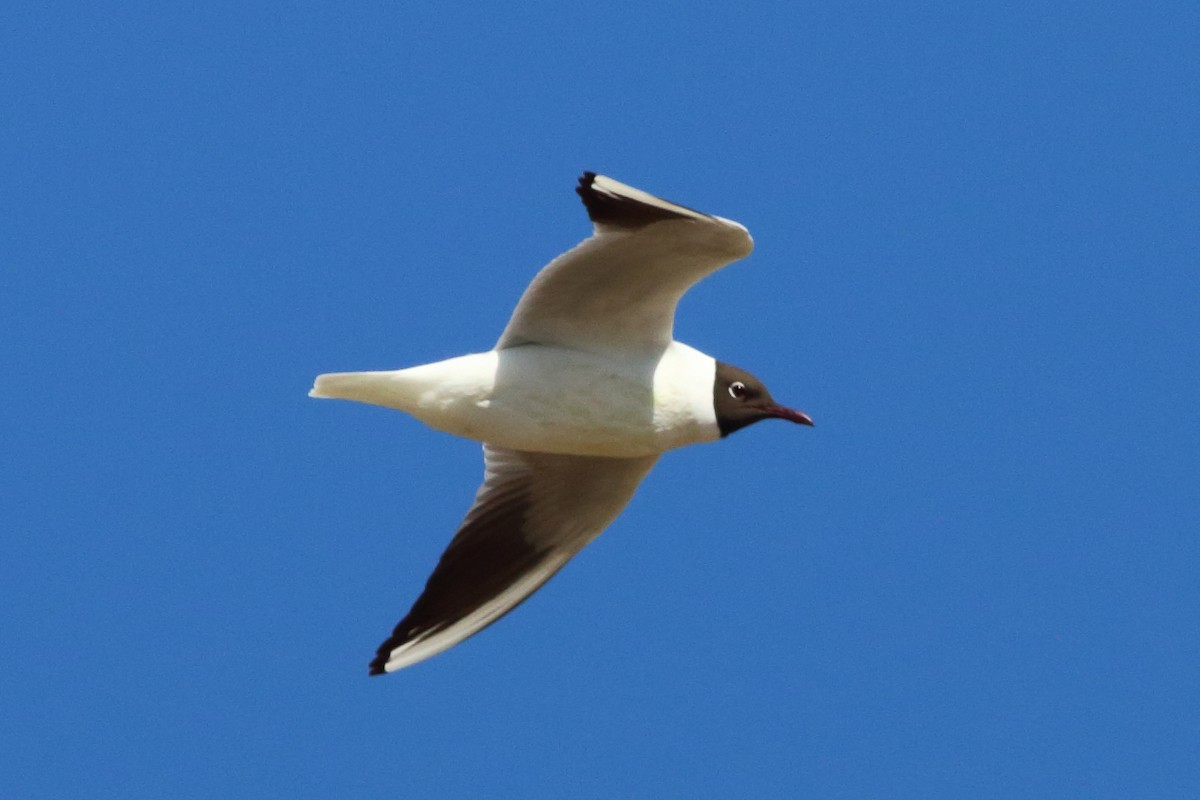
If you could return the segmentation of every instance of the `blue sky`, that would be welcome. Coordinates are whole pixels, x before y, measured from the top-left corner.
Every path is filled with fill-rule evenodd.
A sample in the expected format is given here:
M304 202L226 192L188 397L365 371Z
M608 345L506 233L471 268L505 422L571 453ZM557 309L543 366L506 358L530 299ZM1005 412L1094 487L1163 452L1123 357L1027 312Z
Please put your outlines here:
M760 4L756 6L310 3L274 8L68 3L6 6L0 27L0 319L6 437L0 560L1 788L6 797L1117 797L1194 798L1200 790L1199 385L1200 127L1196 4ZM305 397L317 372L401 367L489 348L534 271L590 231L572 184L586 168L747 225L758 242L753 256L700 284L679 307L678 338L762 377L779 399L813 414L815 430L770 424L665 457L612 528L519 611L458 648L396 676L367 679L366 661L418 592L482 476L478 445L436 433L396 412Z

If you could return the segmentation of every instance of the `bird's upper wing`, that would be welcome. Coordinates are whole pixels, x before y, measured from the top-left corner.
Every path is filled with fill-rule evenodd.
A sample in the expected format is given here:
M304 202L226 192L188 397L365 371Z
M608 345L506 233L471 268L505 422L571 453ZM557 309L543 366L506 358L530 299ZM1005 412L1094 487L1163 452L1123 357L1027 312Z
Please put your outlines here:
M679 206L603 176L585 172L577 190L594 224L594 234L544 267L526 289L498 343L497 349L535 342L598 352L656 351L672 342L675 307L688 288L710 273L751 253L753 242L745 228L734 222Z
M490 625L539 588L619 514L658 457L616 458L558 455L511 450L485 445L485 477L474 503L411 610L379 648L370 666L371 675L389 672L414 664L449 648Z

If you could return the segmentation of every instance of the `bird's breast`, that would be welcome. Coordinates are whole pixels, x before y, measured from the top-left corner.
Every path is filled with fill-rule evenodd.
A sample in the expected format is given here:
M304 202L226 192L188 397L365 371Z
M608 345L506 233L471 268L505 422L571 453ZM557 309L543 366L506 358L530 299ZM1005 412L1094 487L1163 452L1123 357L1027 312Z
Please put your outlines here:
M715 374L715 360L685 345L674 343L661 352L620 358L543 345L528 345L472 355L402 371L413 384L412 402L400 407L436 429L500 446L532 451L618 457L647 456L685 445L720 438L710 394Z

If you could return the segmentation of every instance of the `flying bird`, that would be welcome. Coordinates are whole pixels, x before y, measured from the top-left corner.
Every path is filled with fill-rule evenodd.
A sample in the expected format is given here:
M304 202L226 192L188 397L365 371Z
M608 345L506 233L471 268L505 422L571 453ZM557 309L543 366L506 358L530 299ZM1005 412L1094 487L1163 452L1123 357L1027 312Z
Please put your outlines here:
M743 225L669 202L601 175L585 171L576 189L594 226L593 235L546 265L529 284L493 350L399 370L318 375L309 396L352 400L402 410L435 429L483 442L485 475L474 502L415 603L379 648L368 669L372 675L399 670L442 652L492 624L532 594L615 519L663 452L686 445L714 441L766 418L813 425L807 414L777 404L761 381L750 374L674 340L673 325L677 301L699 279L751 253L753 241Z

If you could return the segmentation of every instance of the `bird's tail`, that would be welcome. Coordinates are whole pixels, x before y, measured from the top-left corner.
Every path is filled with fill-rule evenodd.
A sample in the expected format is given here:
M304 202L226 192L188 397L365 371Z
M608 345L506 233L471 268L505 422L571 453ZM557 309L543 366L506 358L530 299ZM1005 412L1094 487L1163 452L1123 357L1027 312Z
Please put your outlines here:
M404 381L399 378L398 371L369 371L363 372L331 373L319 375L309 393L309 397L328 399L342 399L392 407L404 407L403 402L410 393Z

